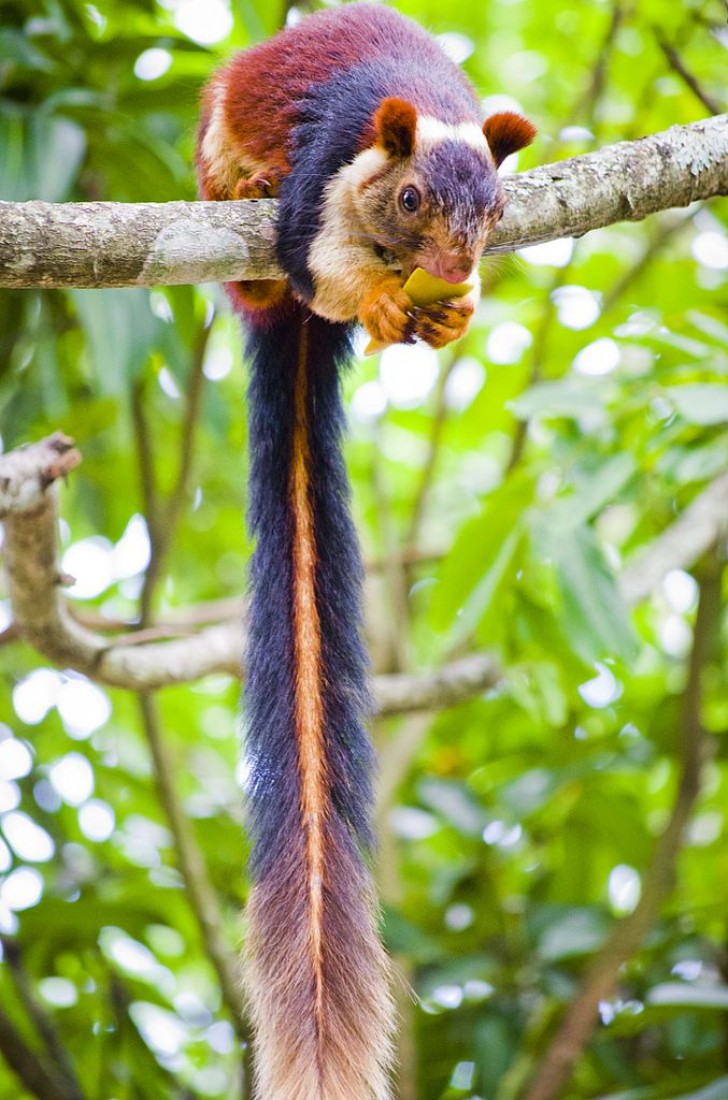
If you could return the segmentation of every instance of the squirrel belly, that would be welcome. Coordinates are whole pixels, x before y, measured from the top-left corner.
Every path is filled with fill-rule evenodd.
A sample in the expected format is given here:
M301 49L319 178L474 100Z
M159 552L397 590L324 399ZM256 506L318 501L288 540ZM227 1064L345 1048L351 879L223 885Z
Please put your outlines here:
M506 156L529 143L536 131L528 120L507 111L481 122L476 93L435 41L414 23L382 5L354 3L315 14L235 57L212 78L204 94L197 155L201 197L216 200L278 196L277 254L285 278L226 285L247 332L250 468L249 523L255 537L244 700L246 754L250 765L246 797L252 848L245 973L255 1033L256 1100L388 1100L393 1026L387 959L376 932L377 910L370 871L373 753L362 722L368 709L365 653L359 636L361 567L341 446L344 418L340 389L353 323L359 321L381 344L420 338L441 348L467 331L477 295L416 308L403 285L417 266L452 284L474 282L487 236L502 214L504 199L496 168Z

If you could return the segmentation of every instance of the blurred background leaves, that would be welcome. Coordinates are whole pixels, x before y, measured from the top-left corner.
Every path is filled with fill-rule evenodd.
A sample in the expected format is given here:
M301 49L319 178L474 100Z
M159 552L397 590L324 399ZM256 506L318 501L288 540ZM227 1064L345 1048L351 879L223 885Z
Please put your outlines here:
M403 997L401 1100L515 1100L538 1068L557 1024L617 921L635 911L675 797L700 574L673 568L648 600L627 608L618 577L728 465L728 239L724 201L484 261L485 294L472 331L455 350L393 349L348 374L351 431L347 454L368 570L368 636L376 670L421 669L474 649L494 652L504 670L497 688L451 711L381 722L374 731L385 761L399 754L402 781L381 807L380 882L388 943L420 1000ZM70 670L50 670L13 638L7 601L0 605L0 915L4 945L0 1005L29 1048L54 1065L62 1051L82 1097L242 1097L241 1042L199 919L136 699L95 687ZM82 612L129 630L137 620L151 544L166 568L146 586L146 623L245 590L245 379L238 331L217 288L0 293L0 429L5 450L60 428L77 438L86 460L62 494L64 567L80 581L69 593ZM0 199L159 201L195 197L192 163L199 88L218 61L302 14L298 7L259 0L0 1ZM447 12L429 0L409 0L400 7L438 35L480 88L488 110L515 104L536 120L541 137L517 164L523 168L692 121L728 106L725 9L719 0L612 2L464 0ZM719 1100L728 1094L728 894L725 603L715 596L711 628L715 641L700 670L702 723L712 737L711 754L669 889L640 947L624 962L564 1098ZM236 684L222 677L161 694L159 708L173 784L214 895L223 947L232 960L244 933L245 863ZM0 1067L0 1100L24 1096L11 1069Z

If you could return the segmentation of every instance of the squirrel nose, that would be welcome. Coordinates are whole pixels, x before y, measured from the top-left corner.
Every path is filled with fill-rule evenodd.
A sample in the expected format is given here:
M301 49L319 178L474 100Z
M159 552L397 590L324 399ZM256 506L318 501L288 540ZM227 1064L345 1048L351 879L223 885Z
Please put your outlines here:
M441 278L450 283L455 284L466 281L473 269L474 261L472 257L460 253L454 254L445 253L435 258L427 267L431 274Z

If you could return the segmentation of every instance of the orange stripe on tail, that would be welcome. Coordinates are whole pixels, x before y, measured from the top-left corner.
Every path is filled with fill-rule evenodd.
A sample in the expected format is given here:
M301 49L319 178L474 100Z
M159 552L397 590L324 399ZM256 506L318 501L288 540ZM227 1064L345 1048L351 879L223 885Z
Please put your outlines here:
M295 663L297 672L295 686L295 708L298 731L301 784L301 807L306 843L311 953L314 974L316 1011L319 1024L317 1037L320 1043L323 1004L322 943L323 938L324 830L327 796L325 765L324 717L321 675L321 633L315 593L316 548L309 482L310 458L307 406L308 380L308 329L302 324L295 387L295 419L290 490L294 521L293 562L293 606Z

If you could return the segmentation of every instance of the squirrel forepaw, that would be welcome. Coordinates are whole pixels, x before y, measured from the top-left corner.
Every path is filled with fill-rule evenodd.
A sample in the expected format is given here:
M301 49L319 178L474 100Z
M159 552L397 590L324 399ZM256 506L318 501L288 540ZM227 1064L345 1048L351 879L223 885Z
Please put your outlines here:
M373 339L380 344L410 343L414 341L413 303L408 294L404 291L400 279L393 277L380 284L364 298L359 309L359 319Z
M416 307L413 312L414 322L414 335L437 350L462 337L468 330L475 307L474 303L469 297L450 301L439 302L426 307Z

